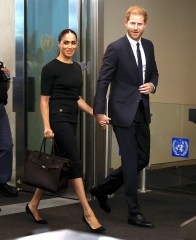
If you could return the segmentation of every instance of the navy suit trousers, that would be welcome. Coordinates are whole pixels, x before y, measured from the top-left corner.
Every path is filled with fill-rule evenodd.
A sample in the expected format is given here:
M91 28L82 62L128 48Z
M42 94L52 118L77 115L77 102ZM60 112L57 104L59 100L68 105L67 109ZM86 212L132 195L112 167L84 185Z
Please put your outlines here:
M113 126L114 131L118 142L121 154L122 164L119 168L115 170L104 179L103 183L97 186L105 193L108 194L112 194L124 184L126 198L128 206L128 214L134 214L141 213L140 207L139 207L137 190L138 184L138 174L141 170L147 166L149 162L150 148L150 129L145 117L144 109L142 101L141 101L138 107L138 109L133 122L129 127L125 127Z
M13 151L13 144L10 126L9 121L5 108L4 104L0 103L0 183L5 183L11 180L12 171Z

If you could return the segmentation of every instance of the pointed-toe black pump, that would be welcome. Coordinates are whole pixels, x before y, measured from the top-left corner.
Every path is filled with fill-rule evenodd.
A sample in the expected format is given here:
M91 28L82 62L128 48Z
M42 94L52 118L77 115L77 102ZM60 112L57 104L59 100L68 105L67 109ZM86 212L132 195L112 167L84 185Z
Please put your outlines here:
M39 220L37 220L30 209L28 203L25 208L27 214L30 214L35 222L39 224L48 224L48 222L47 221L43 219Z
M91 232L95 233L99 233L97 234L102 233L106 230L103 226L101 226L99 227L94 229L94 227L93 229L87 221L84 215L82 216L82 220L86 223L89 228L90 228Z

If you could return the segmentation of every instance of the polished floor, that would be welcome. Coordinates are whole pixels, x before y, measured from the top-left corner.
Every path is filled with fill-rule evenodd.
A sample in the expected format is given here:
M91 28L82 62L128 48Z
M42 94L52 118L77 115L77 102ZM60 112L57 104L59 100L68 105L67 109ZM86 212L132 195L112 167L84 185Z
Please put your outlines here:
M41 200L40 202L39 209L49 208L54 207L66 205L76 203L78 202L78 200L64 199L66 198L56 197L58 198L53 198ZM1 209L0 216L9 215L13 214L20 213L24 212L25 206L26 206L28 202L21 202L23 203L18 203L1 206Z
M155 229L148 229L137 227L127 224L127 207L124 196L123 194L118 194L108 200L111 207L112 211L109 215L100 209L96 200L88 200L98 218L106 229L104 236L111 237L116 239L133 240L182 240L182 229L181 224L190 219L196 216L196 195L164 191L154 190L144 193L139 193L139 199L142 210L148 220L152 221L155 225ZM43 217L48 220L49 224L46 226L41 226L32 221L31 217L25 213L24 209L29 200L32 196L32 193L28 192L20 192L18 198L7 198L0 196L0 206L2 210L0 214L0 239L17 239L32 234L38 233L43 231L52 232L59 230L69 230L84 233L90 233L89 229L82 220L82 209L77 199L72 196L54 197L56 196L45 195L40 205L40 212Z

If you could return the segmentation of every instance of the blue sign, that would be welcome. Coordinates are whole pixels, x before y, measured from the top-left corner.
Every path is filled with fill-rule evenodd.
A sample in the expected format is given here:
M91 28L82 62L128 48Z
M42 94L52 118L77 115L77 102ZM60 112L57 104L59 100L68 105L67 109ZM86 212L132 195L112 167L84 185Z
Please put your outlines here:
M187 158L189 157L189 139L181 138L172 138L172 156L176 157L180 157Z

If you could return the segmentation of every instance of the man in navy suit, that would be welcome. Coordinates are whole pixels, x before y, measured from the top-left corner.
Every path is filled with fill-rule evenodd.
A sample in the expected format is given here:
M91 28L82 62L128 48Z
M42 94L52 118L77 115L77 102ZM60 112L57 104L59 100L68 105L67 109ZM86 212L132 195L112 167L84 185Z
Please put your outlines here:
M99 75L94 102L94 112L97 122L104 128L107 124L111 123L118 142L121 154L122 163L120 167L110 174L104 179L103 183L90 189L90 193L97 198L101 208L107 212L111 210L107 202L107 197L118 189L124 184L126 198L128 206L128 223L134 225L151 228L155 226L145 219L139 207L137 189L137 180L138 174L142 169L148 165L150 152L150 132L149 125L151 120L149 102L149 94L155 92L158 82L158 72L155 60L154 49L152 42L141 37L147 25L147 14L145 8L138 6L132 6L127 10L124 22L127 31L126 35L116 41L109 44L104 55L103 62ZM110 90L108 106L108 117L105 113L106 95L110 84Z

